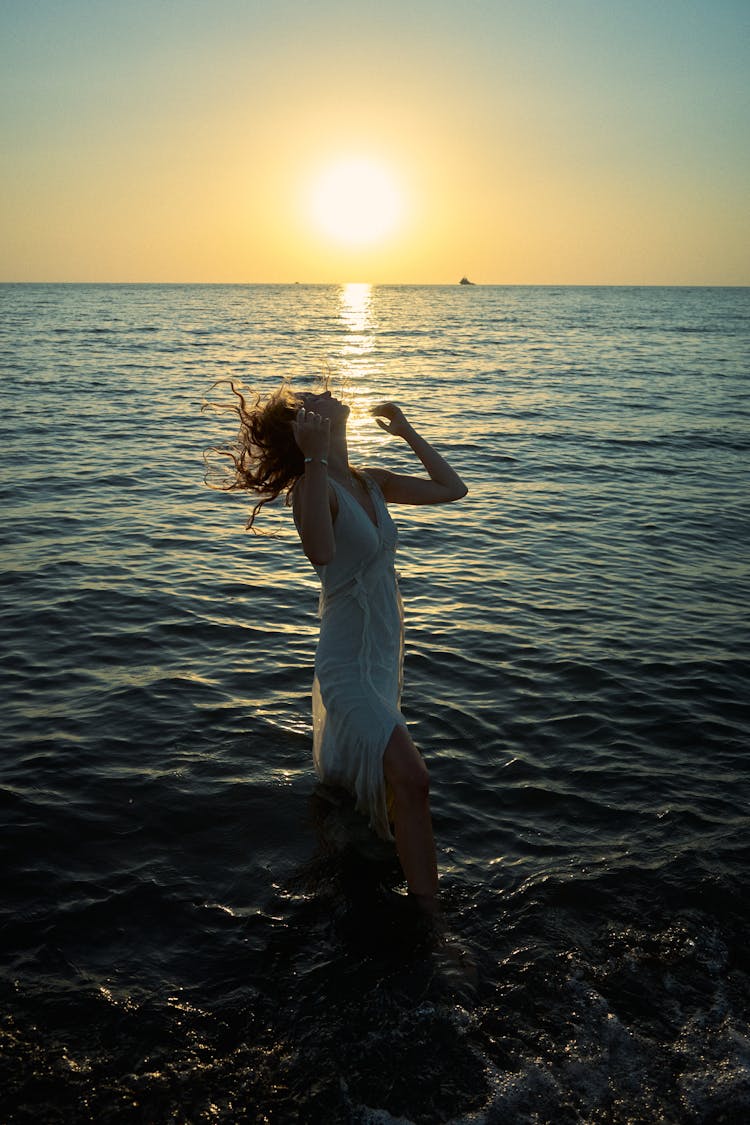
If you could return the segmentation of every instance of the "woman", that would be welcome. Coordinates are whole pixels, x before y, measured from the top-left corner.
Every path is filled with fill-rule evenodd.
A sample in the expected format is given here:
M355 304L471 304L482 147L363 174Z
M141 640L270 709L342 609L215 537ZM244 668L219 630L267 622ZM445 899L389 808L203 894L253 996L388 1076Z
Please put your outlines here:
M349 462L346 427L350 408L328 392L295 394L287 387L251 407L233 386L239 400L240 436L232 456L237 476L230 487L247 488L261 495L249 522L250 527L262 505L286 489L304 552L321 577L321 623L313 687L314 760L321 779L347 787L379 836L394 840L410 893L426 910L434 909L438 878L431 819L428 771L408 732L400 707L403 637L401 605L394 568L397 533L385 504L443 504L465 497L468 488L435 449L419 436L396 405L387 401L371 410L382 430L407 442L426 470L428 478L402 475L380 468L353 469Z

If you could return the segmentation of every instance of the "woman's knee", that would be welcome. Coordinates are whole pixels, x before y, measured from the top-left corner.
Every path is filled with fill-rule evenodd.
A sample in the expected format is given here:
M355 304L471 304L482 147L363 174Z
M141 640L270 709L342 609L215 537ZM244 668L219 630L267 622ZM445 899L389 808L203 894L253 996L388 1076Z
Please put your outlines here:
M424 761L405 728L396 727L386 748L383 761L385 776L391 787L397 800L426 801L429 796L429 774Z

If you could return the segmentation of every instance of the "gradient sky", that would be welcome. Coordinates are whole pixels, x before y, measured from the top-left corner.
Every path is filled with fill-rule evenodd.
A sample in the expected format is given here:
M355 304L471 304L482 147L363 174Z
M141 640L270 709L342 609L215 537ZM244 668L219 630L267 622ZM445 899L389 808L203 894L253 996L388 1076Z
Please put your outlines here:
M0 0L0 279L11 281L339 282L450 283L464 275L483 283L750 284L750 1L742 0L185 0ZM376 162L395 182L401 208L397 225L370 247L338 243L313 215L314 184L335 162L349 156Z

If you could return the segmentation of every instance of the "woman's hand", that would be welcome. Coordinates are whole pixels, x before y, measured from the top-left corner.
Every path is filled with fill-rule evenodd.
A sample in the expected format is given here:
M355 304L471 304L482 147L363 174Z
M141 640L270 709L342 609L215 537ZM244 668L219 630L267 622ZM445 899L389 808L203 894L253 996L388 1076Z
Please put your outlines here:
M370 412L376 419L377 424L386 432L397 437L406 438L411 431L411 427L403 412L394 402L384 402L372 408ZM387 422L382 420L387 418Z
M292 426L295 441L305 457L327 459L330 445L330 418L324 418L320 415L301 407Z

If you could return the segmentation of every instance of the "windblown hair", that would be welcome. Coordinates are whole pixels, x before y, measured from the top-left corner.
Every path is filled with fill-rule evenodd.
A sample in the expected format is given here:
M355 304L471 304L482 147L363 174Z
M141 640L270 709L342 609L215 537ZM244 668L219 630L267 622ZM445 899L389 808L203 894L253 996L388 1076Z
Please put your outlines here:
M291 489L304 472L304 457L294 438L292 424L302 402L286 382L277 390L264 399L258 392L250 392L232 379L219 381L226 382L235 398L223 403L212 402L204 404L204 408L235 414L239 422L239 431L235 440L227 445L215 447L204 456L207 464L206 483L211 487L226 491L248 491L259 497L246 524L247 530L253 530L256 517L264 505L286 492L286 503L290 504ZM214 457L220 459L222 471L217 479L211 470Z

